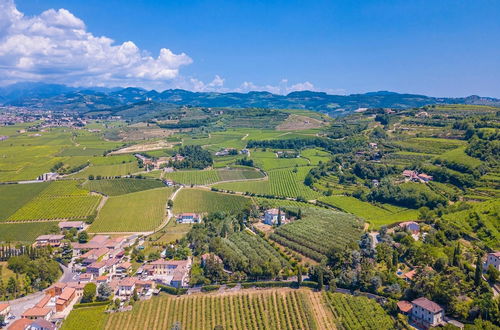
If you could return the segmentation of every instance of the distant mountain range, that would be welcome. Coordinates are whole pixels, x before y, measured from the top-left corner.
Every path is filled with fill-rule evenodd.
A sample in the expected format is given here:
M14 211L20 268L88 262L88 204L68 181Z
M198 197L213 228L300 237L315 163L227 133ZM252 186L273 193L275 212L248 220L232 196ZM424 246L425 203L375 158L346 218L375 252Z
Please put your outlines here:
M69 87L64 85L37 83L19 83L0 88L0 103L4 105L20 106L36 109L44 109L60 111L93 112L103 110L109 110L149 100L156 104L182 105L199 107L264 108L282 108L305 109L319 111L333 116L354 111L360 108L409 108L432 104L466 104L500 106L500 99L487 97L473 96L458 98L442 98L411 94L405 94L383 91L362 94L340 95L332 95L322 92L305 91L293 92L286 95L279 95L266 92L260 92L238 93L194 92L178 89L171 89L160 92L138 88L81 88Z

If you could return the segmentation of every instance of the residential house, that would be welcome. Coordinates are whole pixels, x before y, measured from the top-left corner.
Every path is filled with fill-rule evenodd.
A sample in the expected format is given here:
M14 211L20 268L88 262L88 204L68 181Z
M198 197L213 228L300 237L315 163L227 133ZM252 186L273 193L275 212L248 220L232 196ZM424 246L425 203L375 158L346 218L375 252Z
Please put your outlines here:
M500 251L495 251L497 252L489 253L487 256L486 261L483 265L484 270L487 270L489 266L489 265L493 265L494 268L500 271Z
M153 277L153 279L158 280L168 285L179 287L184 287L188 285L188 280L189 272L191 268L192 261L189 257L187 260L168 260L160 259L153 262L148 265L144 265L144 271Z
M399 224L399 228L400 227L411 232L413 234L418 234L420 230L420 227L418 223L413 221L407 221Z
M56 301L56 311L59 312L63 311L73 302L76 297L76 289L74 288L66 287Z
M93 249L81 255L82 260L83 258L82 265L89 265L97 261L103 261L108 259L110 251L108 248L104 247L96 249Z
M132 264L129 262L122 262L116 266L116 273L119 274L124 274L128 273L128 272L131 268Z
M400 312L405 315L409 316L413 307L412 303L404 300L402 301L398 301L397 306Z
M79 283L88 283L92 281L94 277L92 273L84 273L79 276Z
M6 319L11 315L11 308L9 303L0 303L0 316L3 316L5 320Z
M44 320L49 320L52 315L53 315L53 311L51 308L43 307L42 308L38 307L32 307L23 312L22 316L20 317L25 318L32 320L39 318L46 319Z
M179 154L177 154L171 158L171 161L178 162L180 162L184 160L185 158L185 157Z
M70 230L74 228L79 231L84 229L85 225L86 224L82 221L65 221L57 223L60 230Z
M35 246L40 247L49 246L58 247L61 245L61 241L64 239L64 235L41 235L36 238Z
M180 223L201 223L201 217L199 214L193 213L182 213L177 216L177 222Z
M55 330L56 326L52 323L42 318L32 319L26 318L22 318L17 320L10 325L8 329L11 330Z
M136 286L137 279L132 277L127 277L125 278L119 282L118 289L118 295L123 298L125 298L130 297L133 293Z
M427 328L437 326L443 323L444 315L444 310L439 305L432 301L424 297L422 297L412 301L413 306L411 312L411 317L412 321L423 326Z
M103 261L98 261L100 262L95 262L86 267L86 272L91 274L95 277L96 277L100 276L106 272L106 263Z
M108 283L109 281L109 276L107 275L100 275L102 276L98 276L95 280L97 286L98 286L104 283Z
M37 180L42 181L49 181L56 180L58 177L59 176L58 173L50 172L40 175L37 179Z
M278 224L278 215L280 215L281 223L283 224L286 220L286 216L284 211L281 211L275 208L265 211L264 218L264 223L268 225L274 225Z

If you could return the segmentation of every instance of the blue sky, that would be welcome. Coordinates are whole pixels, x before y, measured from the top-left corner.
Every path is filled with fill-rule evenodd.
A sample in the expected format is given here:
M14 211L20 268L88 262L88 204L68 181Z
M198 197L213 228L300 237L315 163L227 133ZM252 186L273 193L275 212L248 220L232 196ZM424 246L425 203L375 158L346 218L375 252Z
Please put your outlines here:
M180 87L196 90L235 90L264 89L285 93L291 90L308 88L342 94L384 90L425 94L435 96L463 96L475 94L500 98L500 1L473 0L407 1L215 1L39 0L17 0L14 5L26 18L35 17L46 10L64 8L84 23L84 28L78 27L95 36L105 36L114 40L117 46L131 40L141 54L149 52L153 60L140 60L133 65L146 67L144 72L133 71L125 77L115 74L111 77L101 74L91 77L84 73L85 67L74 67L66 64L65 70L80 70L73 76L76 84L136 84L149 88ZM22 72L23 77L44 77L51 68L44 60L34 65L29 60L31 73ZM171 51L165 62L154 62L163 47ZM49 75L50 80L72 83L56 75ZM161 67L160 63L169 63L167 68ZM91 72L93 65L90 61L87 66ZM160 64L162 73L155 72ZM44 71L39 70L43 61ZM172 62L169 56L177 56Z

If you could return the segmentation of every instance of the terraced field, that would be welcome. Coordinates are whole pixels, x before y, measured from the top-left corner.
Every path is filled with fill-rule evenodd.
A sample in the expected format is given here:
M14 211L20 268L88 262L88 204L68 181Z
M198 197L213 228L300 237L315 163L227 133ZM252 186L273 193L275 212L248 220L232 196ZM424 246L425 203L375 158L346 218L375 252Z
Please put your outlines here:
M286 224L277 228L270 238L278 243L314 260L320 261L332 247L344 247L353 242L359 240L362 232L363 225L362 221L351 215L326 209L312 208L302 209L303 215L303 219Z
M224 212L238 212L244 209L250 205L251 199L240 196L220 193L205 190L191 189L182 189L176 196L174 203L174 213L176 214L186 212L194 212L199 213L223 211Z
M142 232L151 231L161 224L165 216L166 208L166 203L172 192L172 188L157 188L128 194L110 197L104 206L100 211L97 218L89 228L89 232Z
M158 180L142 179L122 178L124 179L98 180L90 180L85 183L83 187L89 191L93 191L102 193L109 196L116 196L140 191L157 188L163 187L165 186L162 181Z

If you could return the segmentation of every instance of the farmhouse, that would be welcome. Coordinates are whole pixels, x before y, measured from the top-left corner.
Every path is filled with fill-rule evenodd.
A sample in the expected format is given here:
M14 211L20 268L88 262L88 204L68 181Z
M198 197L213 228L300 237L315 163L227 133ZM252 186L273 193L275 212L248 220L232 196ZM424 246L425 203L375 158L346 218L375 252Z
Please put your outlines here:
M179 162L184 161L185 157L179 154L177 154L171 158L171 161L175 162Z
M49 181L56 180L58 177L58 173L48 172L50 173L45 173L41 175L37 178L40 181Z
M413 221L406 221L408 222L403 222L399 224L399 228L400 227L413 233L414 234L418 234L420 230L420 227L418 223Z
M61 245L61 241L64 239L64 235L41 235L36 238L36 246L39 247L49 246L58 247Z
M79 231L84 229L85 223L82 221L65 221L63 222L59 222L58 226L60 230L70 230L74 228L78 230Z
M419 173L416 171L408 170L404 170L401 174L405 177L405 181L411 181L415 182L426 183L433 180L433 177L424 173Z
M201 217L199 214L193 213L182 213L177 216L177 222L180 223L201 223Z
M189 257L187 260L167 260L161 259L154 261L148 265L147 264L144 268L154 280L158 280L168 285L176 287L183 287L189 285L187 280L192 263L192 261Z
M490 265L493 265L494 268L500 271L500 251L495 251L497 252L489 253L487 256L486 262L483 265L484 270L487 270Z
M444 310L439 305L432 301L424 297L422 297L412 301L411 319L416 323L420 324L427 328L430 327L437 326L443 323L444 314Z
M268 225L273 225L278 224L278 215L280 215L281 221L281 223L284 223L286 219L285 212L280 212L280 210L275 208L266 211L264 215L264 223Z

